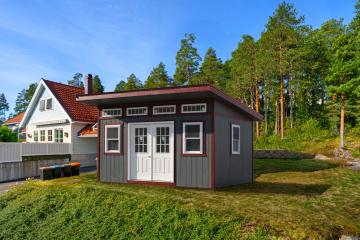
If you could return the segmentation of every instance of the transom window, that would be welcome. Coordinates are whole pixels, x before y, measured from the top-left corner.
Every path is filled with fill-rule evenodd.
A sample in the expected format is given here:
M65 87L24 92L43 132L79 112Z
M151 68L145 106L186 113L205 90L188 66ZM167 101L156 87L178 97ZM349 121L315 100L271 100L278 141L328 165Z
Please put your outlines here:
M53 134L52 130L48 130L48 136L47 134L48 138L48 142L52 142L53 140Z
M44 142L45 141L45 137L46 131L44 130L40 130L40 141Z
M38 132L36 129L34 132L34 141L37 142L38 140Z
M168 153L170 152L169 145L169 136L170 128L168 127L157 127L156 130L156 153Z
M185 122L187 123L183 123L183 153L186 154L203 154L203 123L201 122Z
M116 116L122 116L122 109L120 108L115 108L113 109L103 109L102 111L102 115L103 117Z
M153 109L153 113L154 115L171 114L175 114L176 112L176 106L174 105L166 105L162 106L154 106Z
M127 116L134 116L147 115L148 113L148 107L131 107L126 109L127 113L126 111Z
M181 112L184 113L203 113L207 111L206 108L206 103L198 103L196 104L182 104L181 107Z
M232 124L231 130L232 140L232 154L240 154L240 125L238 125Z
M120 125L105 125L105 152L108 153L119 153L120 151L120 132L121 130Z
M135 128L135 152L138 153L147 153L148 149L147 129L148 128Z
M60 143L64 142L63 141L63 129L56 129L54 130L55 132L55 142Z

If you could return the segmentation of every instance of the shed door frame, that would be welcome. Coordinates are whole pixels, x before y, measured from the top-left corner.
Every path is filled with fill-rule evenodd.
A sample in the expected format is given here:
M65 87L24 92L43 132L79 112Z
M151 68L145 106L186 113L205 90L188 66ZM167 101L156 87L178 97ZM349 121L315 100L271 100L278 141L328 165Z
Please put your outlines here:
M131 131L132 127L139 125L139 126L144 125L150 126L150 133L147 134L149 134L151 139L148 139L148 142L151 142L149 151L151 151L152 165L154 162L154 158L156 145L155 140L156 137L155 128L161 126L162 124L167 125L171 125L172 131L172 135L170 138L170 151L172 160L171 169L172 173L172 177L171 181L165 180L166 181L160 180L155 180L157 179L151 180L146 180L144 181L154 182L162 182L175 183L175 149L176 151L175 143L176 139L175 128L175 122L173 121L160 121L156 122L132 122L128 123L127 131L128 136L127 140L128 144L127 149L128 150L127 155L127 180L130 181L142 181L144 180L138 179L140 180L132 179L131 178L131 152L132 154L131 145L131 138L135 136L131 136ZM152 169L152 177L154 174L153 170L154 171L152 166L151 171Z

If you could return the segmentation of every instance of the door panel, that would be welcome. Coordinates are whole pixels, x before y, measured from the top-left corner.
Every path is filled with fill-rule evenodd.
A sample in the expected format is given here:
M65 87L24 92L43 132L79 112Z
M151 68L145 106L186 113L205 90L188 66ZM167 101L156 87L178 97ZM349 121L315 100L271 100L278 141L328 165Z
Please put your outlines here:
M174 182L174 123L145 123L143 124L130 124L129 131L130 147L129 158L130 162L129 179L132 180L159 181Z

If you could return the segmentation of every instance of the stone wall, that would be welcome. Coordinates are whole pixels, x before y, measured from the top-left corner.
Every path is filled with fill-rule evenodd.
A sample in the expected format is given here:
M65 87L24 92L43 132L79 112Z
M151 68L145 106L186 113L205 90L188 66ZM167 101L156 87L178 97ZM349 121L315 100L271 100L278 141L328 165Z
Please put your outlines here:
M285 150L254 150L254 158L276 159L311 159L315 158L315 154L304 153L300 152L296 152Z

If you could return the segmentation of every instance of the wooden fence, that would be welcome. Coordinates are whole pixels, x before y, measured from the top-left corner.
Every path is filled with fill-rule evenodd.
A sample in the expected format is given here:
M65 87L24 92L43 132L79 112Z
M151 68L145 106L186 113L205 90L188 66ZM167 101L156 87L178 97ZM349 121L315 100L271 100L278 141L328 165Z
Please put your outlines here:
M21 162L23 156L32 156L53 155L58 155L71 154L71 144L67 143L0 143L0 163L7 162Z

